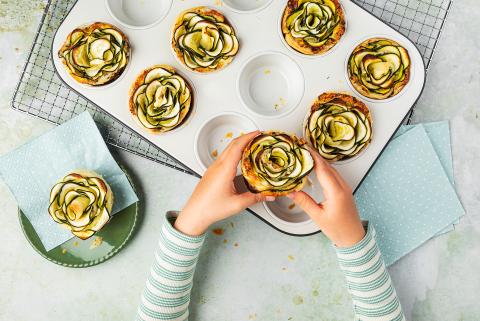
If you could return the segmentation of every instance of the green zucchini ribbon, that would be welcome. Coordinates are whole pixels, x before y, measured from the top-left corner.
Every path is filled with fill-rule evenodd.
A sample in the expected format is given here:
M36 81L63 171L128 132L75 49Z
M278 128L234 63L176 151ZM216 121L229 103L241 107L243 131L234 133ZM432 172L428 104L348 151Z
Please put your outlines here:
M218 21L216 17L190 12L184 14L182 24L174 31L174 41L178 50L182 53L184 62L190 69L205 68L215 69L223 61L227 60L236 55L239 49L239 45L237 37L233 28L227 23Z
M311 113L307 120L305 135L307 139L319 153L322 157L328 160L338 160L350 158L356 155L367 146L371 139L372 133L370 119L357 108L347 108L341 100L333 101L320 105L317 110Z
M129 46L127 42L119 31L113 28L100 28L94 29L91 33L87 33L82 29L77 29L72 32L70 36L70 42L65 49L59 52L59 57L63 58L70 72L78 77L93 81L98 80L97 85L105 83L112 80L112 74L119 74L125 67L128 61L129 51Z
M308 1L304 2L286 18L286 25L292 37L297 38L301 38L311 46L314 47L322 46L326 41L332 37L336 26L340 23L341 18L333 2L329 0L319 0L315 1Z
M71 173L65 177L52 188L50 195L50 205L48 210L50 215L54 221L68 228L76 236L82 239L87 239L104 226L109 220L113 201L111 192L105 182L100 177L85 177L79 174Z
M134 93L132 98L137 117L142 125L149 129L166 132L182 124L191 109L192 95L191 91L184 78L172 71L161 67L155 67L147 73L143 81L143 84L138 87Z
M258 192L266 191L283 192L293 191L299 186L303 184L305 176L313 169L314 162L310 153L297 138L283 133L263 133L255 138L247 148L248 157L244 157L243 161L249 163L247 167L254 172L244 175L253 189ZM254 177L253 181L249 181L249 177Z
M394 41L387 39L375 39L372 41L368 40L358 46L350 56L348 64L348 73L354 87L366 96L375 99L384 99L396 95L405 85L405 78L409 75L410 59L407 50Z

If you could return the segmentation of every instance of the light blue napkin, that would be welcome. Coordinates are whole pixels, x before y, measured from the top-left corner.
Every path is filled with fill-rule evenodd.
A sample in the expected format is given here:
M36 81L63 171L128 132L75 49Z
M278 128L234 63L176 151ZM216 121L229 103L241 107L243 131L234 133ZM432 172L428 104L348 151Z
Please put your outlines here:
M84 112L75 118L54 129L7 154L0 157L0 174L14 195L20 208L30 221L47 251L52 249L73 237L72 233L52 220L48 212L50 190L56 182L70 172L76 169L85 169L92 170L103 176L112 189L114 197L113 215L139 200L127 178L111 155L91 116L88 112Z
M450 152L443 149L451 143L446 144L444 124L440 125L433 125L407 127L401 129L399 134L387 147L355 194L358 208L363 219L368 220L375 226L379 246L383 254L386 264L390 265L457 221L465 213L453 187L453 168L449 159ZM430 139L425 128L433 134ZM432 144L434 140L436 148Z
M438 157L451 184L454 185L453 160L451 151L450 132L449 121L441 121L435 122L401 126L395 134L394 139L398 138L406 132L418 126L423 126L432 145Z
M400 136L409 130L417 126L423 126L441 163L444 170L449 179L450 183L454 186L453 162L452 155L450 137L450 129L448 121L442 121L438 122L434 122L421 124L401 126L395 135L395 138ZM437 235L443 234L454 230L454 225L460 223L458 218L454 223L441 231L438 232Z

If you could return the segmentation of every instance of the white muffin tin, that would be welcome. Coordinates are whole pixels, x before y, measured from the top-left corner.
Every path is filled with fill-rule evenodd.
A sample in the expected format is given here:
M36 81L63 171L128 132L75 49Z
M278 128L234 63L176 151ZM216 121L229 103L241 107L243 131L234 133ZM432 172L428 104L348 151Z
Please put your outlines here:
M215 148L219 154L231 138L246 130L257 128L261 130L281 130L302 136L302 127L305 116L316 97L322 93L334 91L349 93L364 101L370 109L373 119L373 139L370 146L356 159L334 165L355 190L421 94L425 80L425 69L422 57L412 42L349 0L340 0L347 20L347 31L331 54L311 58L295 53L286 47L279 34L280 16L288 0L265 1L251 0L225 0L225 6L214 5L219 1L127 0L104 0L83 0L77 2L58 29L52 45L52 59L59 76L71 88L97 105L180 162L200 175L213 160ZM120 79L107 87L91 88L78 84L67 73L58 57L57 52L69 33L75 28L93 21L107 22L117 26L128 36L132 49L129 65ZM195 111L184 127L163 135L153 135L141 128L129 112L128 103L130 86L141 71L155 64L170 64L187 77L195 88ZM202 5L209 6L222 12L235 28L240 42L240 50L232 63L223 70L209 74L201 74L190 71L178 62L171 49L172 28L179 13L189 8ZM383 36L397 41L407 49L411 58L412 77L408 85L399 96L384 102L368 100L352 90L346 78L345 62L354 47L366 37ZM294 235L306 235L318 232L318 227L287 198L279 198L274 204L254 204L250 209L255 215L282 232ZM322 193L313 173L306 189L318 200L322 200ZM144 15L148 21L139 21L143 15L143 10L150 11Z

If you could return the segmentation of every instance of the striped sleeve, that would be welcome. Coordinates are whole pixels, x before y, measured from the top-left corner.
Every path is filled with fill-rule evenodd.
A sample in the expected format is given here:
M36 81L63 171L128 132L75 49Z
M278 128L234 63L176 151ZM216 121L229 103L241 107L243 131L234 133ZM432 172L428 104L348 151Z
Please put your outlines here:
M169 212L161 230L158 248L155 254L155 259L150 271L137 313L136 321L151 321L156 320L183 321L188 319L188 307L190 300L190 293L195 269L199 253L204 241L205 235L197 237L191 237L183 234L175 229L173 225L176 218L176 213Z
M340 266L345 276L348 288L353 300L355 313L355 320L367 321L405 321L404 315L389 274L386 268L382 257L375 240L375 229L370 225L363 240L351 247L345 248L336 248L337 255Z

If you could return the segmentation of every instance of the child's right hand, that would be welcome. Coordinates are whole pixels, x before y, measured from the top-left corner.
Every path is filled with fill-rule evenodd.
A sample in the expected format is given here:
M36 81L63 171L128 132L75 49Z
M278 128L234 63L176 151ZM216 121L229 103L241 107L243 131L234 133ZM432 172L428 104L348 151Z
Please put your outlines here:
M310 151L315 161L315 165L314 170L318 180L322 187L325 200L319 204L306 193L301 191L292 193L288 195L291 199L307 213L318 225L324 234L338 247L348 247L356 244L363 239L365 235L365 231L359 217L353 197L352 190L338 172L314 150L310 148Z

